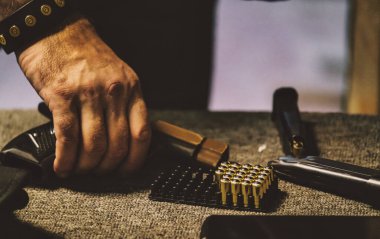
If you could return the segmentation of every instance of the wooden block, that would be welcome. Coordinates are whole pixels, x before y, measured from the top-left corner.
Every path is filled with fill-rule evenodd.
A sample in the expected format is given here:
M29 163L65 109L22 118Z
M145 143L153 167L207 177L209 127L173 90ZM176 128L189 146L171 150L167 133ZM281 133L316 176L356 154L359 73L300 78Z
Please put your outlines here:
M351 35L352 39L351 46L351 61L350 78L347 109L349 113L370 114L380 114L380 0L352 0L353 7Z

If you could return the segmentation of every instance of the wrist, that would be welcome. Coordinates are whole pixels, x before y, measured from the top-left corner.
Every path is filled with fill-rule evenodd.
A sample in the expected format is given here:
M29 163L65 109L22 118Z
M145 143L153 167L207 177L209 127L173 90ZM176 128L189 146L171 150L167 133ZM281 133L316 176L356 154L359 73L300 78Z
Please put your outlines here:
M87 32L95 32L95 31L91 24L84 16L77 14L73 14L67 18L53 29L47 33L35 40L25 45L19 49L15 51L16 55L22 55L22 53L26 51L30 48L40 47L51 47L54 45L65 47L69 46L72 41L81 41L81 35Z
M50 57L57 56L61 56L61 60L68 58L68 52L70 56L75 54L78 44L82 46L90 41L95 36L97 36L94 28L88 19L80 15L76 14L68 18L57 27L54 32L52 32L37 41L31 43L15 52L21 68L24 69L28 69L30 60L32 57L34 62L42 56L46 61L46 54L50 54Z

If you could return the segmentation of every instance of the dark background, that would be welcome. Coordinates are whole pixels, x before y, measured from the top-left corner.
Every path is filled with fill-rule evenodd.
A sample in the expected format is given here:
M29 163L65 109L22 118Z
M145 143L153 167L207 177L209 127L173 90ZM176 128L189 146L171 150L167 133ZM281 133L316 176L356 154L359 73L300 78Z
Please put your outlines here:
M143 0L135 1L88 1L80 1L82 10L93 22L98 32L101 36L121 58L125 61L138 73L148 108L206 109L210 87L213 35L213 26L215 6L215 0L202 0L180 1L176 0L154 1Z

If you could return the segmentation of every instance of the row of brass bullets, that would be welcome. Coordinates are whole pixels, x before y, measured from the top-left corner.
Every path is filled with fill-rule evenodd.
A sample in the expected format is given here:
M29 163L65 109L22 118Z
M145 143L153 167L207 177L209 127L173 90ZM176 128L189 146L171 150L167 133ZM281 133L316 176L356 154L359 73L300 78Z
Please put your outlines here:
M239 203L239 196L241 195L243 199L243 206L247 208L250 207L249 197L253 196L253 208L260 208L260 203L266 193L269 189L275 179L275 177L272 169L268 167L263 167L259 165L254 166L250 164L241 164L234 162L223 162L215 172L214 181L218 184L221 194L221 200L223 205L227 205L228 201L228 197L232 197L232 204L237 207Z

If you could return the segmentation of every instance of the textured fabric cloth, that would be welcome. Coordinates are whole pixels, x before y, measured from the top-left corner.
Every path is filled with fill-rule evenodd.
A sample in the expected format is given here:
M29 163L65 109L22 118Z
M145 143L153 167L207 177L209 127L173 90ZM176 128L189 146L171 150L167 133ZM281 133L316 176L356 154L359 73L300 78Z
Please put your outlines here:
M147 198L149 191L139 180L131 179L120 180L116 179L99 179L83 178L55 184L48 188L29 187L25 190L29 193L30 202L27 207L16 212L14 217L7 224L10 231L19 235L23 230L29 238L33 237L98 238L198 238L203 220L208 216L214 214L224 214L263 215L263 213L242 212L151 201ZM231 147L231 160L256 164L263 164L282 155L282 150L277 132L270 119L270 113L219 113L197 112L152 112L152 119L162 119L229 143ZM303 119L314 124L317 141L321 152L321 156L367 167L380 169L380 117L364 116L350 116L343 114L329 114L307 113L302 115ZM285 197L277 210L269 215L365 215L380 216L380 211L365 204L289 183L280 180L279 186ZM37 112L27 111L0 111L0 147L20 132L45 121ZM259 153L257 148L266 144L266 149ZM147 172L141 172L142 178Z

